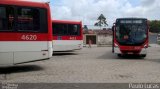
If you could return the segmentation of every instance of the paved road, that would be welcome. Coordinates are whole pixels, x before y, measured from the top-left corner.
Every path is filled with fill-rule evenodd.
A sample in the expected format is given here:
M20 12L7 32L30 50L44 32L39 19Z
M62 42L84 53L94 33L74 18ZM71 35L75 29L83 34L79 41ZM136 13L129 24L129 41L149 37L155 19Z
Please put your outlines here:
M115 55L111 53L111 47L96 47L89 49L90 48L85 48L82 50L75 53L59 54L54 55L50 60L48 60L20 65L15 67L5 68L0 68L0 82L7 82L26 83L123 83L134 82L138 83L147 82L160 82L160 47L150 47L148 51L148 56L144 59L139 58L137 57L123 58L119 58Z

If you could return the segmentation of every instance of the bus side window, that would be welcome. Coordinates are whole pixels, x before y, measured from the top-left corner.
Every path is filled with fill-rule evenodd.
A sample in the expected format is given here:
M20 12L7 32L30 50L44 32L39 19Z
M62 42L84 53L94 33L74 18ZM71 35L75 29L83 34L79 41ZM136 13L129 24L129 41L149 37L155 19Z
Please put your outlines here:
M0 31L4 30L4 27L6 29L4 26L4 21L6 17L6 8L4 7L0 7Z
M74 25L73 32L74 35L78 35L78 25Z
M14 9L11 7L0 7L0 31L13 31L14 21Z
M77 36L80 35L80 26L78 25L69 24L68 27L68 31L69 35Z
M39 32L40 30L40 14L38 9L30 8L18 8L18 24L17 22L18 26L18 31L22 31L33 32Z
M53 35L58 36L56 35L60 36L67 35L67 24L55 23L54 22L52 26L53 28Z

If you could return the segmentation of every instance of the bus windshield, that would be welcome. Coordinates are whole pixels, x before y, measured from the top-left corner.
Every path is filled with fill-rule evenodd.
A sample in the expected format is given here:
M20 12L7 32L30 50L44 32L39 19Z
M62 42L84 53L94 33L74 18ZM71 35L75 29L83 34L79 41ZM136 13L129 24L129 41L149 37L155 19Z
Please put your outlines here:
M116 26L116 38L119 43L119 44L124 45L140 45L144 43L146 41L147 37L147 26L144 24L128 24L124 23L126 24L120 24Z

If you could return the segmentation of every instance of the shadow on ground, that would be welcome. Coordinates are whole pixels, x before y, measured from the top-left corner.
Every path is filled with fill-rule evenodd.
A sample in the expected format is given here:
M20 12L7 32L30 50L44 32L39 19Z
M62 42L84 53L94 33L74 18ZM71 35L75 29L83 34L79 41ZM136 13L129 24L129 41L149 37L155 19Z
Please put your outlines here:
M119 56L115 54L110 51L109 51L105 53L103 53L100 57L99 55L98 59L103 59L116 60L144 60L145 58L135 55L127 55L119 57L117 57Z
M22 65L24 66L20 66L6 67L0 68L0 74L7 74L14 73L27 72L38 71L43 70L43 68L39 66L33 65Z
M147 59L147 61L156 62L156 63L160 63L160 58L158 59Z
M69 52L55 52L54 51L53 56L59 56L72 55L79 55L77 53Z
M117 58L118 59L131 60L145 60L145 58L137 55L125 55L120 57L119 58L116 54Z

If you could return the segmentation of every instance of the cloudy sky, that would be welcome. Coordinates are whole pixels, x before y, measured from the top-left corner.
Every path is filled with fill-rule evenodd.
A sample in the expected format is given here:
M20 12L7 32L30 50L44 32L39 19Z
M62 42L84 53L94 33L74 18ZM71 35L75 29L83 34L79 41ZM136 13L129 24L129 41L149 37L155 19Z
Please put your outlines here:
M96 23L97 18L100 14L104 14L104 15L107 19L107 21L110 27L112 25L116 18L127 17L139 17L148 18L149 20L153 20L157 19L160 20L160 0L29 0L32 1L49 1L51 2L50 7L51 5L52 15L52 19L69 20L74 20L83 21L83 24L90 25L94 25L95 21Z

